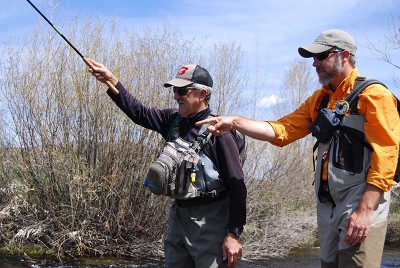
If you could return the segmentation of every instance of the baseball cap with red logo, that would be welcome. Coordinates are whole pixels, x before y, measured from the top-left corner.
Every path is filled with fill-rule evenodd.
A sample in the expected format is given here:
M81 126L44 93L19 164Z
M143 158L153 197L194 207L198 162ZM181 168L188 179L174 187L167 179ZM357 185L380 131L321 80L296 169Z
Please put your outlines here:
M164 84L164 87L172 87L170 86L179 87L184 87L190 85L194 83L201 84L206 86L211 87L213 86L213 82L212 78L207 70L198 65L192 64L188 64L190 65L186 65L182 66L177 74L173 79L169 81Z

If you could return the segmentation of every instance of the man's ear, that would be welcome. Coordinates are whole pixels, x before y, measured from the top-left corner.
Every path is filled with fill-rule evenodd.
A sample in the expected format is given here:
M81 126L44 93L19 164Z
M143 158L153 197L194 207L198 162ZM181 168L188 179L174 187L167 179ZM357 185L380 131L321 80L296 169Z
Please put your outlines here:
M348 60L350 57L350 52L347 50L343 50L341 53L344 59L345 58Z
M205 89L201 89L200 92L200 99L203 100L206 98L208 91Z

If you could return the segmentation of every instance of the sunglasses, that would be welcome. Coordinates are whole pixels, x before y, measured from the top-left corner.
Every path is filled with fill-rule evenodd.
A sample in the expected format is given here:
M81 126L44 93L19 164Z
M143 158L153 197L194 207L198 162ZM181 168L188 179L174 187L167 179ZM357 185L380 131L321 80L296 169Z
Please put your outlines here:
M323 61L326 60L331 53L342 52L342 50L329 50L327 51L315 54L313 54L313 58L319 61Z
M173 87L173 90L174 94L178 94L180 96L185 96L188 92L189 90L193 88L194 87L185 86L187 87Z

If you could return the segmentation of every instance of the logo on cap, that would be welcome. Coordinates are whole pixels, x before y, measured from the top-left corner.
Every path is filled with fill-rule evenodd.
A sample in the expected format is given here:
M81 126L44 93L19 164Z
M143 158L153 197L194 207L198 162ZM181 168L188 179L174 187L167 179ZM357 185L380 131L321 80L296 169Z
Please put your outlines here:
M189 68L184 66L182 67L181 68L178 73L177 75L184 75L185 73Z

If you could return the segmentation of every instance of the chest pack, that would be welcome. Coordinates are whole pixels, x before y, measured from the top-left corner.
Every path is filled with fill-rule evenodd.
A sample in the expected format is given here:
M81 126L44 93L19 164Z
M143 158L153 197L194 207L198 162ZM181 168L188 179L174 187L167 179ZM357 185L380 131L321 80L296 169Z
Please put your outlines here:
M179 131L182 118L177 114L170 130L163 148L155 161L150 166L144 184L151 192L157 195L164 195L176 199L209 198L213 198L218 197L219 193L225 190L224 181L219 177L218 168L218 162L214 158L211 146L211 138L212 134L207 131L208 125L203 125L197 134L196 141L190 142L184 140L180 138ZM244 162L245 156L245 136L238 132L234 133L236 143L241 154L241 161Z
M335 107L335 111L326 108L329 101L329 95L324 96L320 104L318 115L310 127L311 134L318 140L314 146L314 152L320 143L326 143L330 141L337 130L345 132L353 138L362 143L372 151L372 147L357 135L352 135L348 128L343 128L341 124L342 120L346 113L350 110L350 114L358 114L357 104L358 102L358 95L367 87L372 84L380 84L386 87L384 84L377 80L371 79L367 79L364 77L357 77L354 89L345 99L338 102ZM394 178L395 182L400 182L400 153ZM400 104L399 99L395 97L398 104L397 109L400 116Z

